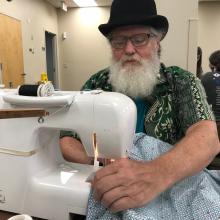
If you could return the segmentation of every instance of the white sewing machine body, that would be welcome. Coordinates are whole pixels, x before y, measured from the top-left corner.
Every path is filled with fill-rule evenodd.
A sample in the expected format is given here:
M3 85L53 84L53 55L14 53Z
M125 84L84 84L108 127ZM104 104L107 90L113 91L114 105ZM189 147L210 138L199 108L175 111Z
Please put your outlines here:
M59 148L59 131L63 129L68 130L73 130L78 133L87 152L90 157L94 155L92 144L92 135L96 133L98 147L99 157L108 158L118 158L126 156L126 152L132 145L136 122L136 108L132 100L122 94L98 91L84 92L58 92L52 97L19 97L12 91L0 90L0 108L39 107L45 108L50 114L41 120L37 117L9 119L0 119L0 126L0 210L18 213L24 213L40 218L54 220L69 220L69 213L81 214L85 216L88 197L90 190L90 183L86 182L87 177L95 170L95 166L71 163L64 161Z

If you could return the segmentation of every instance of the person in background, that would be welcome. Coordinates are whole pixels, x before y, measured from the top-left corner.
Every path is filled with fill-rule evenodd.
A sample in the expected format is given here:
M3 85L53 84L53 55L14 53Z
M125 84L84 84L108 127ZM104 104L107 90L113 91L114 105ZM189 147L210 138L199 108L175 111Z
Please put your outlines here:
M204 74L201 80L206 92L208 102L211 106L216 119L216 122L219 123L220 121L220 50L217 50L212 53L209 58L209 66L211 70L211 72L206 72L208 73Z
M99 30L109 42L111 48L112 56L109 67L100 71L92 76L85 84L81 90L100 89L107 91L113 91L125 94L133 99L137 108L137 122L136 133L142 132L172 145L172 149L149 162L137 161L126 158L119 159L97 171L92 186L95 198L111 211L116 212L148 204L161 193L182 179L196 174L209 164L220 150L215 120L206 100L200 80L191 73L176 66L166 67L160 61L160 43L165 37L168 31L169 25L167 18L157 14L156 6L154 0L140 0L136 1L130 0L114 0L111 7L109 22L99 25ZM65 158L72 162L91 163L90 159L88 158L77 134L61 132L60 146Z
M203 73L202 64L202 51L201 47L197 47L197 67L196 72L197 70L196 75L199 79L201 79Z

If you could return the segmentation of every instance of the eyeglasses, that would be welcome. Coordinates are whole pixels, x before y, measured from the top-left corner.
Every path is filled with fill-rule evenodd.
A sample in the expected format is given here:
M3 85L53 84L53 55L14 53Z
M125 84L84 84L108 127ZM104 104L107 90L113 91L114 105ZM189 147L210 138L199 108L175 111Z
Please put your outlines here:
M130 40L133 46L136 47L141 47L148 44L151 37L152 38L157 36L151 33L141 33L139 34L133 35L129 37L127 36L113 36L109 38L111 46L116 49L124 49L127 44L128 40Z

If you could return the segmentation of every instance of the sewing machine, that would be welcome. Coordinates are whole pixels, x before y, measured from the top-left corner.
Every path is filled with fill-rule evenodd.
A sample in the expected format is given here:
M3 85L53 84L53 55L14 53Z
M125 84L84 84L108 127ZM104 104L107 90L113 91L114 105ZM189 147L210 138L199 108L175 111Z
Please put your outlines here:
M93 142L92 135L96 134L99 158L116 158L125 157L127 152L132 145L133 138L136 124L136 107L130 98L118 93L98 91L100 90L85 92L56 92L50 97L29 97L17 95L15 91L5 89L0 91L0 109L39 108L44 108L47 112L46 116L19 118L9 118L0 120L0 210L18 213L25 213L38 218L54 220L69 220L69 213L85 215L90 187L90 183L86 182L87 177L98 168L93 166L66 162L63 158L59 146L59 130L72 130L78 133L89 156L94 156Z

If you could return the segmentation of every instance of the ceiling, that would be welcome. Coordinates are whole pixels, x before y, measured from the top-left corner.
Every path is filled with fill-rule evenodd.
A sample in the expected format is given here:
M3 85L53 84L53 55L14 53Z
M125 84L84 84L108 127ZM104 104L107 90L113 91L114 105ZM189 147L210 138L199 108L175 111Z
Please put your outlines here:
M66 7L79 7L72 1L74 0L45 0L47 1L57 8L60 8L63 1L64 2L66 2L64 3L68 6ZM112 0L95 0L98 6L110 6L112 2Z
M73 0L45 0L47 1L53 5L54 7L59 8L61 7L62 2L66 2L64 3L68 6L66 7L78 7L74 2ZM113 0L95 0L98 6L110 6ZM220 1L220 0L199 0L197 1L201 2L208 1L206 2L215 1Z
M72 7L78 7L74 2L73 0L45 0L47 1L55 7L58 8L62 7L61 6L62 2L65 2L66 6L71 8ZM113 0L95 0L98 6L110 6ZM216 1L220 1L220 0L197 0L200 2L207 2Z

